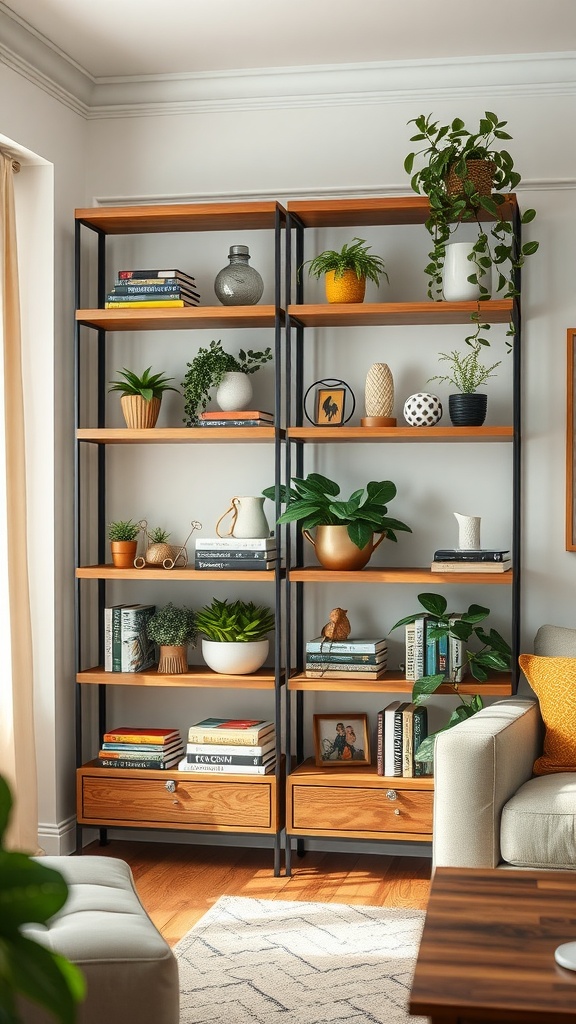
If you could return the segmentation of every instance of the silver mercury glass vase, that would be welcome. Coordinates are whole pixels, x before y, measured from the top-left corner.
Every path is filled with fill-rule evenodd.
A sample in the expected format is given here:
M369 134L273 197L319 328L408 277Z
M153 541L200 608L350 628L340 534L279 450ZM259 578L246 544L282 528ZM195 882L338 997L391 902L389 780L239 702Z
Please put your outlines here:
M230 265L222 269L215 278L214 287L215 294L221 303L225 305L247 305L256 304L262 296L264 286L262 278L258 271L249 265L250 255L248 245L232 245L229 250L229 257Z

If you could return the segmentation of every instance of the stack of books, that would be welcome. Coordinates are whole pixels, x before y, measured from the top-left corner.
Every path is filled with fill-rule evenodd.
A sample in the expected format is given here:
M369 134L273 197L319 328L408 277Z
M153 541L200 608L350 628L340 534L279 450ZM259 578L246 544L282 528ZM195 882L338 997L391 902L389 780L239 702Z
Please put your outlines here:
M451 635L441 639L432 638L429 633L436 625L436 620L426 615L422 615L405 627L405 650L406 656L405 679L414 681L428 675L443 674L445 679L454 682L462 682L466 672L465 659L465 651L463 641ZM461 616L453 612L448 619L450 626Z
M344 641L335 641L320 637L306 643L305 676L312 678L336 678L344 676L350 679L362 679L367 680L378 679L385 675L387 667L387 644L385 639L381 638L370 639L350 638Z
M381 776L404 777L416 777L433 774L431 763L415 761L414 756L419 746L428 734L427 709L410 702L395 700L377 714L377 774Z
M261 571L274 570L277 563L276 537L241 539L232 537L223 538L198 538L195 543L195 569L202 570L216 570Z
M166 769L176 767L182 757L184 749L179 730L174 728L156 728L120 727L104 734L97 761L99 767L125 769Z
M272 413L260 410L251 410L229 411L218 410L216 411L207 411L199 414L198 421L198 425L204 427L243 427L274 426L274 417Z
M273 771L276 765L276 735L273 721L248 719L242 720L209 718L196 723L189 728L185 756L178 765L179 770L200 773L242 774L263 775Z
M194 277L175 269L173 270L119 270L113 289L106 295L105 308L166 308L190 306L198 306L200 299Z
M147 638L146 624L156 610L155 605L135 604L120 604L104 608L104 671L131 673L140 672L155 664L155 643Z
M511 569L511 552L507 549L460 549L440 549L435 552L431 568L431 572L456 573L469 572L488 573L502 573Z

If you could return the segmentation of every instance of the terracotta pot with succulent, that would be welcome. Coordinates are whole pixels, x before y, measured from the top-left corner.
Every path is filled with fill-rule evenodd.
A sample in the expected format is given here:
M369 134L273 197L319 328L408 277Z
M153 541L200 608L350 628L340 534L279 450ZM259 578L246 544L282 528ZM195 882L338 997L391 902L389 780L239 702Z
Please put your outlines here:
M146 630L148 638L159 646L159 655L158 674L180 674L188 671L187 651L189 646L195 646L197 637L196 616L193 610L187 607L175 607L171 602L157 610L146 623Z
M359 570L367 564L373 552L386 537L396 543L396 531L412 532L410 527L401 521L387 516L387 503L397 495L396 486L390 481L371 481L365 488L357 489L347 501L337 500L341 490L337 483L317 473L311 473L305 478L292 478L293 487L281 485L280 500L288 506L279 518L278 523L300 522L303 534L313 545L319 562L329 570ZM275 501L275 487L268 487L263 492L264 496ZM380 538L374 543L375 534L380 534ZM309 531L315 528L315 537Z
M412 691L412 702L418 705L423 703L445 683L449 684L461 702L452 713L448 722L442 729L426 738L415 753L416 760L422 762L432 762L435 738L438 733L449 729L478 712L484 706L481 694L475 694L468 699L459 692L459 684L469 671L474 679L481 683L488 681L490 671L502 672L511 669L511 647L494 627L488 630L485 621L490 613L489 609L476 604L470 605L467 611L458 616L447 612L447 602L443 595L424 593L417 596L422 608L414 614L404 617L393 626L392 630L414 622L425 612L432 627L426 636L432 641L443 642L452 637L459 643L462 655L458 665L449 668L448 678L442 673L423 676L415 681ZM471 642L472 650L467 647Z
M220 341L213 340L208 348L200 348L192 361L187 364L188 368L182 385L185 403L185 422L187 426L193 426L198 423L199 414L207 408L211 392L214 388L218 389L216 399L220 409L240 410L248 407L252 396L252 387L248 377L273 358L270 346L262 351L240 350L237 357L225 352Z
M108 535L111 546L112 561L116 568L132 568L137 553L138 537L140 530L140 524L132 521L133 520L111 522L108 527Z
M366 244L365 240L355 237L350 244L346 243L340 251L328 250L307 261L300 267L300 271L308 265L308 274L319 279L324 275L327 301L331 303L360 303L364 300L367 278L379 286L382 275L389 281L383 259L369 252L371 246Z
M202 634L202 654L208 666L218 673L223 674L240 675L254 672L265 663L269 650L269 642L267 634L275 628L275 616L270 608L239 600L229 603L227 599L221 600L214 598L210 604L199 610L196 617L197 630Z
M127 427L134 429L152 428L156 424L160 410L162 397L166 390L178 392L178 388L170 386L169 382L175 378L167 378L162 373L150 374L151 367L147 367L140 376L125 368L117 373L122 379L110 382L109 391L122 391L121 406Z
M27 924L45 925L67 902L69 891L68 886L61 874L25 853L6 849L4 845L4 837L9 821L12 805L11 792L4 778L0 777L0 903L2 910L0 917L1 982L0 987L0 1020L6 1024L19 1024L20 1019L18 1003L22 996L34 1004L34 1016L47 1016L40 1013L38 1006L63 1024L74 1024L77 1013L77 1005L85 996L86 986L84 976L79 968L68 960L24 933Z
M469 131L462 119L456 118L445 126L432 119L432 115L420 115L407 123L416 125L417 132L410 141L423 143L422 148L408 154L404 162L405 171L411 175L411 187L417 193L429 196L430 212L425 225L434 242L425 271L429 279L428 296L436 300L442 297L443 272L447 243L460 223L473 223L476 237L472 249L469 282L477 285L481 300L492 298L492 271L495 267L495 291L505 298L518 296L517 276L527 257L537 252L539 242L531 240L519 247L510 220L502 213L509 194L521 181L510 153L499 144L512 138L505 129L507 122L500 120L494 112L486 111L476 131ZM472 317L477 325L473 339L485 345L490 343L480 335L490 325L480 324L480 311ZM522 224L532 221L537 213L529 208L520 217ZM414 172L416 160L422 161L422 166ZM514 332L510 323L509 334Z
M438 361L446 361L451 364L451 374L432 376L428 381L448 382L456 388L457 393L449 395L449 412L452 424L456 426L479 426L484 423L487 409L487 393L478 393L477 388L486 384L487 380L494 376L493 371L500 365L501 360L488 367L479 362L480 346L478 342L464 355L455 350L448 353L440 353Z

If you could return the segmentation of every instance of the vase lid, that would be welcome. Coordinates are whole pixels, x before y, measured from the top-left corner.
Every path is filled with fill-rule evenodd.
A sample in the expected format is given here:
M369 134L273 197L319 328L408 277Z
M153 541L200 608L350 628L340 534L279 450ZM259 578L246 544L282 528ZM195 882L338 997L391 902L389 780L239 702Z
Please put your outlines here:
M249 255L249 247L241 244L231 245L229 251L229 256L238 255Z

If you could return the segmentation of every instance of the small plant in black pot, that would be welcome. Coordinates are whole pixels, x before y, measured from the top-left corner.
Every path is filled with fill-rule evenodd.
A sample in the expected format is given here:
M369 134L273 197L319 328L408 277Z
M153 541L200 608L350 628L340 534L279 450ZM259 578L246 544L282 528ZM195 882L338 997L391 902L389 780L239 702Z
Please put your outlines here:
M481 426L485 420L487 408L487 394L477 392L477 388L486 384L487 380L494 376L493 372L500 364L500 360L488 367L479 362L480 344L476 343L471 350L464 355L455 350L448 353L440 353L439 360L451 363L451 373L431 377L428 381L445 382L452 384L458 393L449 395L449 413L452 424L456 426Z

